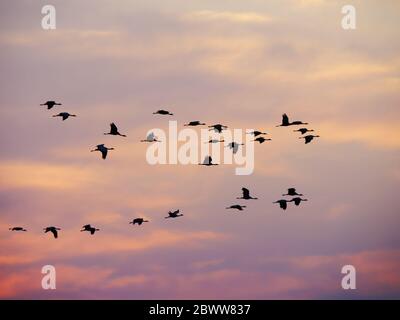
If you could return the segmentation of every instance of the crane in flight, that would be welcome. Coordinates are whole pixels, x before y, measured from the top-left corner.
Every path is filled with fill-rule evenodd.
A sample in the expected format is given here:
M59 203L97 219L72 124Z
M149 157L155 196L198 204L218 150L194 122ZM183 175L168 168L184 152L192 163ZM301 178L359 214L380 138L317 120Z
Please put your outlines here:
M228 207L225 208L228 209L236 209L240 211L243 211L243 208L246 208L246 206L235 204L237 205L232 205Z
M140 226L141 224L145 222L149 222L148 220L144 220L144 218L136 218L134 219L130 222L128 223L133 225L138 224Z
M212 157L210 156L206 156L204 160L203 159L203 163L199 163L199 165L210 166L215 166L219 164L212 163Z
M258 137L252 141L257 142L259 142L261 144L265 142L266 141L271 141L272 139L261 137Z
M157 112L153 112L153 114L166 115L170 115L172 116L173 114L166 110L161 109L159 110L155 111Z
M188 123L183 125L186 126L193 126L206 125L205 123L201 123L200 121L191 121Z
M147 135L146 139L140 141L143 142L160 142L154 134L155 133L151 132Z
M314 132L314 131L313 129L301 128L300 129L294 130L292 131L295 132L299 132L303 135L308 132Z
M91 152L100 151L102 155L102 159L104 159L105 160L107 156L109 150L114 150L114 148L110 148L106 147L105 146L104 144L100 144L96 146L96 149L91 150Z
M308 125L308 123L304 123L301 121L295 121L291 122L290 123L289 118L286 113L282 115L282 120L281 124L276 126L277 127L283 126L283 127L287 126L298 125Z
M58 231L61 230L60 228L52 226L48 227L47 227L43 229L44 231L44 233L51 232L56 240L58 237Z
M53 117L62 117L63 122L64 121L70 117L76 117L76 115L68 113L69 112L62 112L56 115L53 115Z
M214 143L221 143L226 141L224 139L220 140L216 139L211 139L206 142L205 143L205 144Z
M252 134L255 138L256 137L260 135L266 135L267 133L268 132L257 131L259 130L255 130L251 132L246 133L248 134Z
M171 211L168 212L168 216L166 217L165 218L165 219L170 218L176 218L182 216L183 216L183 214L179 214L180 210L179 209L177 210L171 212Z
M321 136L317 135L306 135L308 136L299 137L299 139L305 139L305 144L307 144L311 142L314 138L318 138Z
M297 193L295 188L288 188L287 194L282 194L282 196L303 196L303 194L299 194Z
M117 126L116 127L115 123L111 123L110 126L110 132L106 133L103 134L106 135L118 135L124 137L126 137L126 135L119 133Z
M227 126L220 124L214 124L216 125L207 126L211 129L208 130L210 131L214 130L215 132L220 133L224 130L228 128Z
M299 197L294 197L296 198L293 198L289 201L291 202L295 202L293 203L297 206L299 206L302 201L308 201L308 199L303 199Z
M53 108L54 106L63 105L60 103L58 103L54 101L50 100L51 101L47 101L44 103L39 105L43 106L47 106L47 108L48 110Z
M85 225L84 225L80 231L82 232L85 231L91 232L90 233L92 236L95 232L101 230L99 229L98 229L94 227L93 227L89 224Z
M242 197L237 197L237 199L242 199L247 200L254 199L258 199L258 198L250 196L250 192L249 189L243 187L242 190Z
M282 200L278 200L272 203L278 203L281 209L286 210L287 208L287 203L292 201L293 200L280 199Z
M11 231L21 231L26 232L27 230L25 228L21 227L13 227L8 229Z
M239 148L239 146L241 146L245 144L243 143L239 143L241 144L234 142L229 143L226 147L229 147L231 150L232 148L233 154L236 154Z

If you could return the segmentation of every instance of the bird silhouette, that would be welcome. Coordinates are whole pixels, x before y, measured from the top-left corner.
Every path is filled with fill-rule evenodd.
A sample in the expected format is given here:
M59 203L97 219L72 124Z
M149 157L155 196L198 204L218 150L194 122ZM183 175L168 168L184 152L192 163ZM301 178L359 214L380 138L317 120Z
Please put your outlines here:
M299 137L299 139L305 139L305 144L307 144L311 142L314 138L321 137L318 135L306 135L308 136Z
M219 164L216 164L212 163L212 157L210 156L206 156L203 162L204 163L199 163L199 165L210 166L215 166Z
M299 206L302 201L308 201L307 199L303 199L299 197L294 197L296 198L292 198L290 201L290 202L294 202L296 206Z
M243 208L246 208L246 206L235 204L237 205L232 205L228 207L225 208L228 209L236 209L240 211L243 211Z
M11 231L22 231L26 232L27 230L22 227L13 227L8 229Z
M77 116L73 114L69 114L68 112L62 112L56 115L53 115L53 117L62 117L63 122L64 121L70 117L75 117Z
M267 138L269 139L267 139L263 137L258 137L252 141L257 142L259 142L261 144L265 142L266 141L271 141L272 139Z
M155 112L152 113L155 114L166 115L170 115L172 116L173 114L166 110L164 110L160 109L162 110L158 110Z
M234 142L229 143L226 147L229 147L231 150L232 148L233 154L236 154L238 150L239 146L244 145L242 142L241 144Z
M49 232L53 233L55 239L56 238L57 240L58 236L58 230L62 230L61 229L53 226L49 226L51 227L47 227L43 229L45 233Z
M99 144L96 149L91 150L91 152L100 151L102 155L102 159L104 159L105 160L107 156L109 150L114 150L114 148L109 148L104 146L106 145L103 144Z
M47 108L48 110L53 108L54 106L59 105L63 105L60 103L58 103L54 101L47 101L44 103L39 105L43 106L47 106Z
M221 133L223 130L228 128L227 126L220 124L214 124L216 125L208 126L208 127L212 129L209 129L210 131L213 130L218 133Z
M280 199L282 200L278 200L272 203L279 203L281 209L286 210L287 208L287 203L292 201L293 200Z
M95 232L101 230L99 229L98 229L94 227L93 227L89 224L85 225L84 225L80 231L83 232L83 231L87 231L91 233L92 236Z
M155 133L151 132L147 135L146 139L140 141L143 142L160 142L154 134Z
M257 130L254 131L246 133L249 134L251 134L256 137L260 135L264 135L268 134L266 132L262 132Z
M128 223L133 225L137 224L140 225L144 222L149 222L148 220L144 220L144 218L134 218L136 219L132 219L134 220Z
M220 140L216 139L211 139L207 142L205 142L205 144L214 143L221 143L225 141L224 139Z
M300 125L308 125L308 123L304 123L301 121L297 121L289 122L289 119L286 113L282 115L282 122L281 124L276 126L277 127L283 126Z
M200 121L191 121L187 124L184 124L184 126L193 126L206 125L205 123L201 123Z
M253 199L257 199L259 198L252 197L251 198L249 189L243 187L242 190L242 197L237 197L237 199L242 199L246 200Z
M110 126L110 132L106 133L103 134L106 135L118 135L124 137L126 137L126 135L119 133L118 130L117 125L116 127L115 123L111 123Z
M288 188L288 190L287 194L283 194L283 196L303 196L303 194L299 194L297 193L295 188Z
M295 132L299 132L303 135L308 132L312 132L314 131L313 129L301 128L300 129L294 130L292 131Z
M179 214L180 210L179 209L177 210L172 212L170 211L168 212L168 216L164 218L176 218L182 216L183 216L183 214Z

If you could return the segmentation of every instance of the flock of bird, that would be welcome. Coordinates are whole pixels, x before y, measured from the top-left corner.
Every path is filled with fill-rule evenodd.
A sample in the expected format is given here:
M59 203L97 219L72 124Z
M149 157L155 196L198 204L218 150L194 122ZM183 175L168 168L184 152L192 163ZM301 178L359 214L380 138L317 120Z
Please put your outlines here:
M301 202L309 200L301 198L304 195L297 193L295 188L289 188L287 193L281 196L292 196L290 200L286 199L282 199L272 202L280 205L281 209L286 210L288 202L292 202L298 207ZM299 132L303 135L298 139L305 139L305 144L309 143L315 138L320 137L317 135L304 135L308 132L313 132L314 130L305 128L301 128L293 132ZM268 133L256 130L248 133L254 136L254 142L258 142L261 144L272 139L263 137ZM309 125L300 121L296 121L290 122L287 115L283 113L281 124L276 127L283 127L301 125ZM91 152L99 151L102 155L102 159L106 159L109 151L115 149L107 147L103 144L98 144ZM127 137L126 135L119 132L115 123L111 123L109 132L103 134L108 135ZM250 195L249 189L242 187L242 196L235 199L248 200L255 200L259 199ZM229 127L221 124L215 124L208 127L210 131L221 133ZM43 229L45 233L51 232L56 240L58 237L58 232L62 229L54 226L50 226ZM82 226L81 232L88 231L92 236L101 229L96 228L89 224ZM243 143L237 143L233 141L225 146L230 148L234 154L238 151L239 146L244 145ZM165 219L183 217L179 209L174 211L169 211ZM70 117L76 117L76 115L65 112L60 112L52 117L62 117L63 122ZM152 131L146 138L140 142L160 142ZM206 166L214 166L219 164L213 163L211 156L206 156L203 162L198 164ZM47 106L48 111L54 107L63 105L51 100L40 105ZM129 224L136 225L141 225L146 222L151 222L140 217L132 220ZM233 204L225 209L234 209L242 212L247 206L238 204ZM167 116L173 116L173 113L160 109L152 114ZM197 121L191 121L183 126L202 126L207 124ZM23 227L18 226L9 228L10 231L25 232L28 230ZM225 139L210 139L207 143L223 143Z

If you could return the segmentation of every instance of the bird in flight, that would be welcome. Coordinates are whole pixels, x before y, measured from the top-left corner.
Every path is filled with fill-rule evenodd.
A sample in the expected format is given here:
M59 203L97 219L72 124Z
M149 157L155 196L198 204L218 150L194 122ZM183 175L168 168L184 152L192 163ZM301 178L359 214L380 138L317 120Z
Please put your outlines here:
M308 125L308 123L304 123L301 121L297 121L289 122L289 119L286 113L282 115L282 122L281 124L276 126L277 127L283 126L300 125Z
M85 231L91 232L90 233L92 236L95 232L101 230L99 229L98 229L94 227L93 227L89 224L85 225L84 225L80 231L82 232Z
M27 230L22 227L13 227L8 229L11 231L22 231L26 232Z
M266 132L262 132L257 130L254 131L246 133L249 134L251 134L256 137L260 135L264 135L268 134Z
M183 214L179 214L180 210L179 209L177 210L172 212L170 211L168 212L168 216L164 218L176 218L182 216L183 216Z
M313 129L301 128L300 129L294 130L292 131L295 132L299 132L303 135L308 132L312 132L314 131Z
M229 147L231 150L232 148L233 154L236 154L238 150L239 146L244 145L242 142L241 144L234 142L229 143L226 147Z
M272 203L277 203L279 204L281 209L286 210L287 208L287 203L292 201L293 200L280 199L282 200L278 200Z
M212 143L218 143L226 141L224 139L220 140L215 139L211 139L207 142L205 142L205 144Z
M295 188L288 188L287 194L283 194L282 196L303 196L303 194L299 194L297 193Z
M219 164L216 164L212 163L212 157L210 156L206 156L203 162L204 163L199 163L199 165L210 166L215 166Z
M103 134L106 135L118 135L124 137L126 137L126 135L119 133L118 130L117 125L116 127L115 123L111 123L110 126L110 132L106 133Z
M57 240L58 236L58 230L62 230L61 229L53 226L49 226L51 227L47 227L43 229L45 233L49 232L53 233L55 239L56 238Z
M259 198L252 197L251 198L249 189L243 187L242 190L242 197L237 197L237 199L242 199L246 200L253 199L257 199Z
M206 125L205 123L201 123L200 121L191 121L188 123L183 125L186 126L193 126Z
M266 141L271 141L272 139L267 138L269 139L267 139L263 137L258 137L252 141L257 142L259 142L261 144L265 142Z
M152 113L155 114L166 115L170 115L172 116L173 114L166 110L164 110L160 109L162 110L158 110L155 112Z
M317 135L306 135L308 136L299 137L299 139L305 139L305 144L307 144L311 142L314 138L317 138L321 136Z
M236 209L240 211L243 211L243 208L246 208L246 206L235 204L237 205L232 205L228 207L225 208L228 209Z
M154 134L155 133L151 132L147 135L146 139L140 141L143 142L160 142Z
M76 117L76 115L68 113L69 112L62 112L56 115L53 115L53 117L62 117L63 122L64 121L70 117Z
M228 128L227 126L220 124L214 124L216 125L208 126L208 127L212 129L209 129L210 131L213 130L218 133L221 133L223 130Z
M294 202L296 206L299 206L302 201L308 201L307 199L303 199L299 197L294 197L296 198L292 198L290 201L290 202Z
M148 220L144 220L144 218L136 218L134 219L130 222L128 223L133 225L138 224L140 226L141 224L145 222L149 222Z
M91 150L91 152L98 151L100 151L102 155L102 158L105 160L107 156L109 150L114 150L114 148L109 148L104 146L106 145L103 144L99 144L96 149Z
M44 103L39 105L43 106L47 106L47 108L48 110L53 108L54 106L59 105L63 105L60 103L58 103L54 101L47 101Z

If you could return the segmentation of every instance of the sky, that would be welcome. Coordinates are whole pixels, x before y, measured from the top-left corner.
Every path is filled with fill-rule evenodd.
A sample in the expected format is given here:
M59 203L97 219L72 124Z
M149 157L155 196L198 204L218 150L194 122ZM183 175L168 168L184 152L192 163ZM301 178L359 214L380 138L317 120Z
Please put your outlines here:
M56 9L57 30L43 30L41 8L49 2L16 0L0 2L0 144L0 299L396 299L400 297L400 247L398 190L400 186L400 128L398 124L400 99L400 3L394 0L376 1L295 0L103 1L51 1ZM268 132L272 141L255 146L255 169L252 175L235 176L234 165L221 165L209 168L195 165L149 165L146 160L147 143L139 143L153 127L168 130L168 120L176 120L180 128L189 121L200 120L209 124L222 123L232 128L255 128ZM306 146L292 128L277 127L284 112L292 119L307 121L320 137ZM289 187L296 187L308 200L283 212L275 203ZM341 269L345 264L356 267L357 289L343 291ZM343 30L341 7L347 3L356 7L356 30ZM42 290L43 265L56 267L57 290ZM105 161L89 150L101 143L114 148ZM109 129L109 122L115 122L127 138L102 135ZM245 202L238 200L244 186L260 199ZM53 225L61 228L59 239L54 239L41 229ZM94 235L79 231L81 226L90 223L101 230ZM64 122L51 116L62 111L78 114ZM248 206L240 214L224 208L237 202ZM184 216L177 219L163 219L167 212L179 208ZM48 100L61 101L63 105L49 110L39 105ZM162 107L175 114L169 118L151 114ZM128 224L135 217L146 217L150 222L140 226ZM11 226L24 226L29 232L9 232Z

